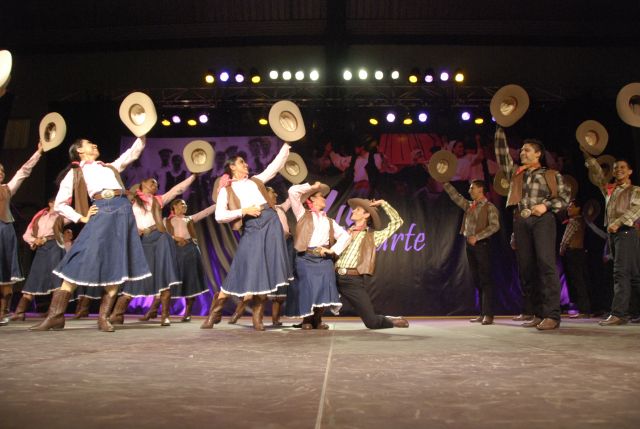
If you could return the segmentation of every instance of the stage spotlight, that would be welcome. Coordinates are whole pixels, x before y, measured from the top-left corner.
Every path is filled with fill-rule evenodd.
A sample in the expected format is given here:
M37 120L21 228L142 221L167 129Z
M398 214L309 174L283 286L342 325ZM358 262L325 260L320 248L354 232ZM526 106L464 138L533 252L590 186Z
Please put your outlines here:
M319 72L315 69L310 72L309 77L312 81L317 81L319 78Z
M413 120L409 113L403 120L403 124L406 125L411 125L413 124Z
M484 119L481 117L477 117L474 121L474 123L478 125L482 125L484 123Z
M440 74L440 80L444 82L448 81L449 79L449 73L446 71L442 71Z
M292 79L292 73L289 71L287 70L282 72L282 78L287 81Z
M386 117L387 122L392 123L395 121L396 117L394 113L391 112L387 114Z
M207 84L213 84L215 81L215 75L212 71L208 71L205 75L204 79Z
M374 74L374 78L379 81L383 79L384 78L384 74L383 71L379 70L376 70Z
M398 80L400 76L400 75L399 71L394 69L390 72L390 76L392 80Z
M264 126L268 125L268 120L266 118L262 117L258 119L258 121L259 125Z
M170 122L167 118L163 118L161 122L162 125L166 127L170 126L171 124L171 120Z
M495 117L492 116L491 119L491 121L495 123L496 121Z
M352 78L352 72L348 69L343 72L343 79L347 81L350 81Z
M432 83L434 80L435 74L432 68L428 68L426 72L425 71L424 81L427 83Z
M460 83L461 83L464 81L465 77L463 72L461 71L463 70L457 69L454 74L454 78L455 82Z
M197 121L195 119L191 118L187 120L187 124L192 127L197 125Z
M244 73L242 69L238 69L235 74L234 76L234 80L238 83L240 83L244 82L245 78Z
M427 113L423 112L420 112L418 116L418 120L423 123L425 123L427 121L428 117Z
M377 119L373 117L372 117L370 118L369 119L369 123L374 126L378 125L379 123L378 119Z
M221 82L227 82L229 79L229 73L225 71L224 71L220 73L219 78Z
M304 72L299 70L300 71L296 71L295 75L295 79L298 81L302 81L304 78Z
M259 84L261 81L261 77L258 71L255 67L254 67L250 69L250 79L253 84Z
M418 81L419 77L419 73L420 73L418 68L413 68L410 72L408 76L408 81L412 84L416 84Z
M278 71L276 70L272 70L269 72L269 76L271 80L275 80L278 79L279 75Z
M208 114L204 113L202 114L200 114L198 119L201 124L203 124L207 123L209 119Z
M171 120L174 124L178 124L181 123L181 119L179 115L173 115L171 119Z
M461 118L463 121L467 121L470 120L471 116L469 112L467 111L463 111L461 114Z
M366 69L360 69L358 72L358 76L360 80L366 80L368 77L368 73Z

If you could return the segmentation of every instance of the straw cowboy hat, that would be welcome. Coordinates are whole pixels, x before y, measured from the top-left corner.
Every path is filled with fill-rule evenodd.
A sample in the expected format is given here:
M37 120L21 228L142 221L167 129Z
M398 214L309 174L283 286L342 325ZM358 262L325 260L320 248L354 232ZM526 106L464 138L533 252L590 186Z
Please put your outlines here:
M294 184L298 184L303 182L306 178L308 174L308 170L306 165L304 161L300 155L294 152L290 152L285 164L279 172L282 176L290 182Z
M616 99L616 105L617 111L621 119L626 123L634 127L640 127L640 83L630 83L623 87L619 92Z
M428 164L428 170L431 176L438 182L448 182L455 175L457 166L457 157L447 150L440 150L432 155Z
M499 195L504 196L508 196L510 186L510 182L507 180L503 171L499 170L495 175L493 183L495 192Z
M323 183L321 183L319 189L312 189L300 195L300 202L304 204L308 198L309 199L312 196L319 192L325 197L329 194L330 190L329 186Z
M613 176L613 166L616 160L613 156L609 155L602 155L596 159L602 168L604 177L605 183L609 183ZM595 186L600 186L601 184L596 182L595 177L589 172L589 179Z
M6 50L2 50L0 53L0 96L4 95L6 86L8 85L10 78L12 66L12 56L10 52Z
M358 198L352 198L347 201L347 203L352 210L359 206L369 213L372 222L372 226L374 230L380 230L382 226L382 223L376 207L371 206L371 201L366 199Z
M301 113L297 105L290 101L286 100L282 100L275 103L270 109L268 118L270 126L274 133L282 140L289 143L297 141L303 138L307 134Z
M576 130L576 138L583 150L592 155L600 155L606 147L608 142L608 133L605 127L597 121L593 120L586 120L579 125Z
M188 143L183 150L183 158L187 168L192 173L201 173L212 169L214 161L215 152L212 146L209 142L202 140L195 140Z
M153 102L149 96L141 92L133 92L126 97L121 103L119 111L120 118L125 125L137 138L147 134L157 122L157 113Z
M43 150L46 152L60 145L65 138L67 129L65 120L58 112L51 112L43 117L39 125L39 136L43 146Z
M598 201L594 199L589 199L582 207L581 214L586 221L593 223L596 219L600 213L601 209L601 205Z
M577 181L573 176L566 174L562 176L565 183L570 189L570 197L573 201L576 197L579 189L579 185Z
M501 87L492 98L490 105L490 111L497 124L503 127L509 127L516 123L526 112L529 107L529 97L525 89L518 85L512 84Z

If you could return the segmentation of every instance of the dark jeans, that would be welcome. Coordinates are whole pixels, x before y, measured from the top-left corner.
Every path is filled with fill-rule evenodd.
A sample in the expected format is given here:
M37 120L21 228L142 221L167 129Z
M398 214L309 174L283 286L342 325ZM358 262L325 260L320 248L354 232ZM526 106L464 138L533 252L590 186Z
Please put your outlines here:
M611 310L611 314L618 317L625 318L628 316L631 292L632 288L640 293L640 240L635 229L627 227L621 227L618 232L609 234L610 247L612 251L614 262L613 274L614 284L614 295Z
M494 286L492 277L489 239L478 241L475 246L467 244L466 249L467 257L473 277L476 283L476 288L479 294L480 308L480 315L493 316L493 292Z
M560 320L560 293L561 289L556 264L556 219L552 213L548 212L541 216L531 216L527 218L516 217L514 221L514 229L516 248L516 255L521 273L523 294L530 299L533 314L539 317Z
M374 308L368 293L365 289L365 275L337 275L337 284L339 293L355 310L358 315L362 320L367 328L372 329L378 329L393 328L393 323L384 316L375 314Z
M591 309L589 293L589 288L587 282L587 270L586 253L585 249L574 249L568 248L565 253L564 260L564 267L567 281L569 288L571 300L577 304L580 313L591 314Z

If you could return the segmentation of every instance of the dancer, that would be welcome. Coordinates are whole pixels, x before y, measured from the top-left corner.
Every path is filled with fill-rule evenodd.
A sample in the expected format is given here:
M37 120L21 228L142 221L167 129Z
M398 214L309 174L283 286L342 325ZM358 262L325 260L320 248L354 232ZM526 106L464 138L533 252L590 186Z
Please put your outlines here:
M491 325L494 319L493 308L493 295L494 283L492 277L490 247L490 237L498 231L500 227L497 208L486 198L487 188L484 180L472 180L469 191L472 201L467 200L448 182L444 183L443 187L454 203L465 211L460 232L466 239L466 254L478 292L480 304L480 316L470 320L470 322Z
M72 221L86 224L54 272L63 279L62 287L54 292L48 315L43 322L29 329L38 331L63 329L65 325L64 311L76 286L99 287L104 286L105 292L102 298L97 324L100 331L109 332L115 331L107 317L115 300L118 286L127 281L137 281L151 276L137 231L131 205L126 196L119 172L140 156L146 141L144 136L135 140L132 146L110 165L96 161L100 154L97 145L86 139L77 140L70 146L69 153L72 164L61 183L55 202L55 210ZM92 207L86 207L89 195L93 203ZM75 208L69 204L73 200Z
M343 304L340 303L333 260L342 253L351 240L351 235L323 212L326 206L325 198L331 190L326 184L315 181L314 185L306 184L292 186L289 190L289 197L297 222L294 247L297 252L295 260L296 277L289 286L287 298L286 313L288 317L303 317L301 328L305 330L316 329L329 329L328 325L322 323L322 315L327 307L336 315Z
M535 327L540 331L558 329L560 324L560 293L561 289L556 264L556 220L554 214L567 207L570 197L570 190L564 183L562 176L559 172L543 167L540 163L544 150L542 143L534 139L525 139L520 152L521 166L516 168L510 154L504 130L498 125L495 135L495 151L497 160L506 179L510 181L510 187L506 207L514 207L514 236L516 244L516 255L522 281L523 293L531 298L534 316L532 320L522 324L523 327Z
M142 181L135 189L132 196L133 212L147 263L153 276L140 281L124 283L121 294L109 319L112 324L123 324L126 310L132 297L155 296L159 295L162 306L161 326L170 326L169 314L170 310L171 287L181 283L180 277L176 260L176 247L171 235L166 230L161 211L165 204L183 192L195 181L196 175L191 175L186 179L172 187L169 191L157 197L158 184L155 178L148 178Z
M375 271L376 248L397 231L404 222L396 210L384 200L371 201L358 198L348 199L348 204L352 210L351 219L354 223L349 230L352 239L346 249L342 252L335 265L337 274L337 284L340 295L350 303L367 328L372 329L381 329L397 327L404 328L409 327L409 322L402 317L396 317L376 315L369 295L366 289L367 276L372 276ZM390 220L388 225L382 230L377 207L382 207Z
M225 173L222 177L218 197L213 199L217 202L215 214L218 223L231 223L234 230L242 229L242 235L228 274L223 283L220 291L213 299L208 317L202 325L202 329L210 329L221 316L223 307L229 295L241 297L253 295L255 303L253 311L253 327L259 331L264 331L263 319L264 305L267 294L276 291L278 287L289 283L291 272L282 226L274 209L268 202L269 198L264 184L275 176L285 163L290 151L290 145L285 142L277 155L261 174L248 178L248 165L242 157L236 155L228 159L225 165Z
M10 210L10 199L17 191L24 180L30 176L33 168L39 161L43 152L42 142L40 141L37 146L37 150L25 164L19 169L8 183L4 184L5 174L4 166L0 163L0 327L9 324L9 314L14 283L24 280L18 261L17 240L13 224L14 220Z

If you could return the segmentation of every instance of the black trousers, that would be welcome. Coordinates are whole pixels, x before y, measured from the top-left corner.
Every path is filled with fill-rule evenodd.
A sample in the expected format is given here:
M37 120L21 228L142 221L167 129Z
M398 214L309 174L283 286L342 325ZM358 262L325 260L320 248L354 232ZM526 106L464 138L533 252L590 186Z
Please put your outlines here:
M614 287L614 294L611 309L611 314L618 317L625 318L628 316L630 300L632 288L640 294L640 240L635 228L625 227L621 227L618 232L609 234L610 247L612 252L614 263L613 271Z
M591 308L589 292L589 288L587 280L587 255L585 249L577 249L567 248L564 257L564 267L570 294L571 301L576 302L580 313L591 314Z
M467 257L472 274L475 281L479 296L480 306L480 314L484 316L493 316L493 295L494 283L492 278L490 249L489 240L478 241L475 246L467 244L466 249Z
M548 212L541 216L531 216L527 218L516 217L514 221L514 231L516 246L516 255L521 273L523 294L530 299L533 314L538 317L560 320L560 294L561 288L556 265L556 219L552 212Z
M384 316L375 314L374 308L369 295L365 288L365 284L366 280L364 275L337 275L337 286L340 294L355 310L358 315L362 320L367 328L372 329L378 329L393 328L392 322Z

